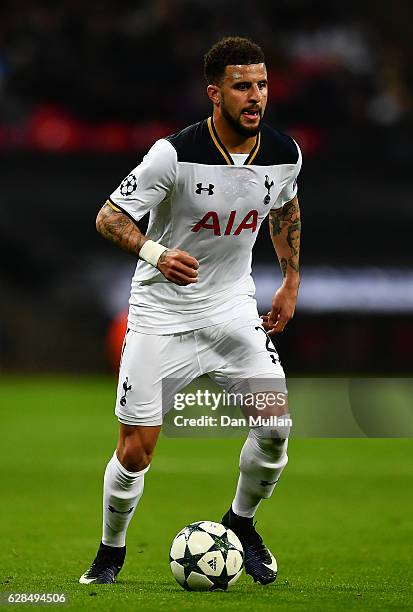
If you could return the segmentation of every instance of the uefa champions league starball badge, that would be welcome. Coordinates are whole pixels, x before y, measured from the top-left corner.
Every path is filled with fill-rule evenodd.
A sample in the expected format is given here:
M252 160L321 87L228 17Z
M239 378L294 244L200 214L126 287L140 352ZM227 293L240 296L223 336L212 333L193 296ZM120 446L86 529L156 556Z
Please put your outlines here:
M130 196L137 188L137 181L136 176L132 173L131 173L123 180L120 186L120 191L123 196Z

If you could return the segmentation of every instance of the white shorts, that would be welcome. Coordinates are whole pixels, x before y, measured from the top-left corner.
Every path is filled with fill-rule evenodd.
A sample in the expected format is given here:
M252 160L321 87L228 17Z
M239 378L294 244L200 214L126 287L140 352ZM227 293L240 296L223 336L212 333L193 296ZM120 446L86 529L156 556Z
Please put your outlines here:
M192 381L203 374L207 374L227 392L237 392L246 384L255 391L274 391L287 393L284 372L273 344L263 327L257 311L244 314L228 322L192 331L167 335L144 334L129 329L126 333L119 374L115 412L120 422L129 425L162 425L163 416L172 406L173 396ZM259 379L256 384L254 388L254 379ZM168 390L165 395L165 386Z

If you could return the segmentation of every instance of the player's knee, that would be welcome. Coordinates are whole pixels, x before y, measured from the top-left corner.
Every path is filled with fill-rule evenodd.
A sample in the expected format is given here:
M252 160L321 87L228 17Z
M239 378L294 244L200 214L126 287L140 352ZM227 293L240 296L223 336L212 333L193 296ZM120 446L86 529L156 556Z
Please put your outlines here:
M289 430L287 431L283 428L256 427L250 431L250 436L260 452L265 455L273 461L280 462L284 464L288 463L287 447L288 449L288 438Z
M159 433L161 427L151 428L146 427L132 426L121 424L120 427L117 449L117 455L120 462L127 471L136 472L143 470L148 467L151 462L154 450Z
M133 472L137 472L146 468L151 462L153 454L153 449L138 442L131 440L125 440L124 444L118 446L117 455L120 462L126 470Z
M147 453L142 449L135 450L127 448L124 448L123 451L118 452L118 458L120 462L126 470L133 472L137 472L142 470L146 468L151 463L152 455L149 453Z

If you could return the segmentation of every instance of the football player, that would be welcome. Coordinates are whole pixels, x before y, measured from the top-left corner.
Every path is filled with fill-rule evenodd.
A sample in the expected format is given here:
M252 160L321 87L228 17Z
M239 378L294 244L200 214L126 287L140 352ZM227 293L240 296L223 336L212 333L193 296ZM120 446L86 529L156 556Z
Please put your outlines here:
M174 394L194 379L206 373L228 392L275 392L287 397L284 371L270 337L282 331L294 314L299 284L300 211L297 196L297 178L301 165L301 153L296 141L262 122L268 95L267 69L261 47L241 37L226 37L215 44L203 58L208 95L213 108L212 116L158 141L114 191L97 216L97 229L104 237L139 258L132 282L128 323L121 359L115 411L120 424L117 448L107 466L104 478L102 540L93 564L80 578L81 583L112 583L124 563L126 531L142 495L145 481L164 416ZM240 454L240 473L234 499L222 522L239 536L244 548L246 572L263 585L275 581L276 562L252 523L261 500L270 497L287 462L288 432L262 426L252 427ZM282 270L282 282L274 295L271 311L260 319L258 315L251 272L251 255L258 231L266 216L269 220L271 238ZM142 234L135 223L150 212L147 234ZM288 415L287 400L273 414Z

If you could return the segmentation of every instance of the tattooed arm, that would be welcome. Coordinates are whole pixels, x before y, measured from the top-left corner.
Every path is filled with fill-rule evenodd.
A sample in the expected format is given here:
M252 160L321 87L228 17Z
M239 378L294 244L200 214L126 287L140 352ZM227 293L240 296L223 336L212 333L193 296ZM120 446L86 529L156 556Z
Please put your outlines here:
M136 256L138 255L141 248L147 239L131 219L121 211L117 211L107 202L98 213L96 221L96 229L103 237L109 240L124 250Z
M121 211L115 209L110 204L106 203L99 212L96 221L96 227L98 232L105 238L109 240L124 250L138 257L141 248L148 239L139 229L131 219ZM168 249L162 253L156 266L166 279L178 285L187 285L198 281L198 277L197 269L199 265L197 260L184 251L176 249Z
M270 211L269 220L271 238L281 267L283 278L283 284L274 295L271 312L263 318L264 325L270 336L281 332L294 314L300 280L299 273L299 256L301 225L298 198L294 198L279 209Z
M299 256L301 225L298 198L296 197L279 209L270 211L269 217L270 231L272 241L279 260L285 284L298 289L299 281Z

